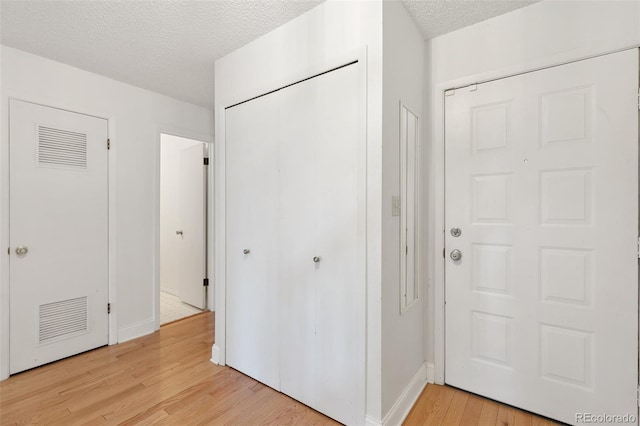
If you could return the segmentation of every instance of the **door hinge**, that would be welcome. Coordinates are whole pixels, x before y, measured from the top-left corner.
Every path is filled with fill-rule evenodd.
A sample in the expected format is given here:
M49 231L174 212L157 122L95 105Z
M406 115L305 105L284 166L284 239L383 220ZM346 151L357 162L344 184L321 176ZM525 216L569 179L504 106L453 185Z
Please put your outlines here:
M205 166L209 165L209 159L208 157L204 157L204 164Z
M640 384L637 388L637 400L638 404L637 404L640 409Z
M204 278L203 281L203 285L204 287L208 287L209 285L209 280L208 278Z
M111 312L111 305L109 302L107 305L107 313L110 314Z
M640 87L638 90L638 110L640 110Z
M7 252L8 255L10 255L10 247L8 247Z
M443 258L446 258L446 248L443 248Z
M111 144L110 139L107 139L107 149L110 150L110 148Z
M637 251L638 259L640 259L640 237L638 237L637 242L637 249L638 249Z

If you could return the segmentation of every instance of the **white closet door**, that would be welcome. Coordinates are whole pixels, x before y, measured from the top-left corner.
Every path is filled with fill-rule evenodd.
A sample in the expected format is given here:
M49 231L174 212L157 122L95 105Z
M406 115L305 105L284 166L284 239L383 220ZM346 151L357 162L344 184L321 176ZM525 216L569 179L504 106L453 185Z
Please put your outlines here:
M20 101L12 100L10 104L10 306L10 370L11 374L108 344L108 181L107 120Z
M363 348L359 344L361 334L365 332L363 310L359 309L365 298L364 286L359 273L364 270L365 264L359 261L359 236L363 235L364 225L360 214L364 209L364 196L358 185L358 67L354 64L320 77L316 92L315 134L314 155L317 172L313 207L316 219L315 240L316 255L321 261L315 266L317 291L316 300L316 312L317 362L316 366L317 406L319 410L344 424L353 425L362 421L357 412L358 382L364 368Z
M283 392L346 424L357 424L358 380L364 359L359 343L359 334L364 332L358 307L365 297L357 271L365 266L358 263L359 209L358 172L358 80L357 65L351 65L282 90L280 185L281 189L281 296L280 301L281 323L281 388Z
M227 364L276 389L280 388L279 378L278 313L278 255L280 248L278 237L279 208L278 183L278 135L280 95L275 93L234 107L226 110L226 215L227 219L226 276L227 283L226 295L227 317L226 354Z
M364 248L364 188L360 188L358 116L358 74L356 65L351 65L231 108L226 112L227 228L227 357L229 365L346 424L358 424L359 380L364 376L365 360L361 337L364 332L364 257L361 252Z
M580 423L577 413L637 415L638 345L638 268L637 247L638 225L638 53L636 49L479 85L472 90L460 89L446 99L446 383L571 424ZM461 260L450 259L449 252L458 249L463 254ZM461 236L455 237L449 230L461 227Z
M280 358L281 391L314 408L317 400L317 347L316 324L317 313L316 302L317 285L313 258L316 254L315 232L316 226L316 216L314 199L316 192L317 166L314 155L317 136L314 121L315 99L309 96L309 90L316 87L312 80L283 89L280 93L282 97L279 133L280 137L280 172L279 176L281 213L279 222L280 242L279 265L280 274L279 323L281 349Z

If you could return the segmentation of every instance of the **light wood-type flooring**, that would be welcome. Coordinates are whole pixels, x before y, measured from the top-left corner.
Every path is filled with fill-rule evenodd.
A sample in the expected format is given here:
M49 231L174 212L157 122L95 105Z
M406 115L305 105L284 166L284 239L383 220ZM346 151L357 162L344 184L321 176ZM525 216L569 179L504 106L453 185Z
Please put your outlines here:
M557 424L546 419L524 411L454 388L429 384L423 391L405 421L403 425L420 426L442 425L487 426L549 426Z
M95 350L13 376L0 383L0 425L41 424L45 425L110 424L148 425L153 424L178 425L263 425L327 425L336 423L325 416L263 385L231 368L216 366L209 361L214 329L213 313L207 312L163 326L159 332L128 342ZM531 415L449 387L428 385L404 423L410 425L548 425L552 423Z

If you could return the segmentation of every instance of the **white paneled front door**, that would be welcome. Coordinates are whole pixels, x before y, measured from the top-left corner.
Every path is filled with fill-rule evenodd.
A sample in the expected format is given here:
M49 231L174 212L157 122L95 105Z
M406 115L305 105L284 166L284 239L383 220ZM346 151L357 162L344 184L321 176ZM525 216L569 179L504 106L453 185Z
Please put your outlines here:
M11 100L10 106L10 373L15 373L103 345L108 344L108 189L107 120L20 101Z
M637 415L638 345L638 51L631 50L456 90L446 95L446 383L568 423L580 423L579 413Z

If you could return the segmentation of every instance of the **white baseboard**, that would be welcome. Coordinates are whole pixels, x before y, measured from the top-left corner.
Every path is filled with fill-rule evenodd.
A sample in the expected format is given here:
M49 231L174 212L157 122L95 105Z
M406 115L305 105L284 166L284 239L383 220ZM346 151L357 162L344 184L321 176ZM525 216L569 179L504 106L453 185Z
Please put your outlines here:
M397 426L401 425L420 395L427 383L427 364L423 363L417 371L407 386L382 421L382 426Z
M120 343L150 334L155 331L155 323L154 319L147 320L141 321L125 327L118 330L118 343Z
M431 362L427 362L426 365L426 377L427 383L435 383L435 364Z
M210 361L215 364L223 366L225 365L224 360L221 359L221 354L219 346L214 343L212 347L212 354L211 359Z
M382 426L382 423L378 420L371 417L367 415L365 418L365 426Z

